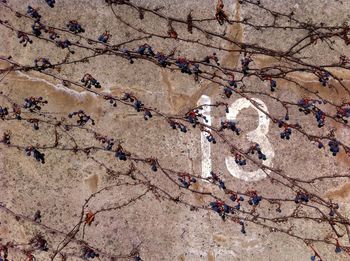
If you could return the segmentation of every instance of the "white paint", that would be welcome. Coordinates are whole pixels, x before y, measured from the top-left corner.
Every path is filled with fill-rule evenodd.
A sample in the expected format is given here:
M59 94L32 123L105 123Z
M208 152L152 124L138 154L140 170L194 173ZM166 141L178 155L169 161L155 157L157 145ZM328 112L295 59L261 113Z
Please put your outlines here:
M206 137L210 135L207 132L203 131L201 133L201 140L202 162L202 178L206 178L211 176L210 172L212 171L211 152L211 148L210 143L207 139ZM206 116L207 121L206 123L203 119L202 122L207 124L207 125L211 126L212 123L210 114L211 108L210 106L202 106L203 109L199 111L205 116ZM199 100L198 99L197 105L207 104L211 104L211 100L209 96L203 95L202 95Z
M83 100L85 96L90 95L94 97L96 97L98 96L93 93L85 91L79 92L66 87L62 84L54 84L50 82L45 79L37 77L31 76L20 71L16 71L17 74L28 79L28 80L36 82L42 82L53 87L55 89L61 91L63 91L76 98L79 100Z
M264 113L256 108L247 98L241 98L232 103L229 109L229 113L226 114L226 118L229 120L236 120L237 116L241 110L247 108L251 107L255 109L258 113L259 119L258 127L253 131L249 132L247 135L248 140L255 142L259 144L263 153L266 155L267 159L263 163L267 166L272 166L272 160L275 154L271 144L266 136L269 130L269 126L270 120ZM262 179L266 177L266 174L260 169L251 172L245 171L236 163L234 157L228 155L225 160L227 168L232 176L241 179L245 181L257 181ZM259 106L263 110L268 113L267 107L262 100L256 98L252 98ZM268 169L266 172L269 173Z

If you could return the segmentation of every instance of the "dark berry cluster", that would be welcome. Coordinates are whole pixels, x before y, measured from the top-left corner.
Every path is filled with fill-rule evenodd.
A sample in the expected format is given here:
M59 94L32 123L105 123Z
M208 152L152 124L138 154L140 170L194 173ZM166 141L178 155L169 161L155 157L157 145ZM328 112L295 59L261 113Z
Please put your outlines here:
M199 67L199 64L195 64L197 63L193 64L192 71L193 72L195 81L198 81L199 74L202 73L202 72Z
M309 195L307 193L299 191L296 196L294 200L295 204L296 203L306 202L305 203L309 202Z
M26 47L27 45L27 43L32 44L33 42L26 33L19 31L18 30L17 37L21 40L18 42L22 44L23 42L23 47Z
M21 116L21 107L19 105L15 104L13 104L13 111L15 115L16 119L20 120L22 119Z
M316 100L312 100L304 98L298 101L299 111L306 113L304 114L306 115L313 111L314 111L316 114L318 109L319 110L315 105L315 103L322 104L322 101Z
M168 121L170 125L173 129L179 128L181 132L182 132L186 133L187 131L187 130L186 126L180 123L176 122L172 120L168 120Z
M253 61L250 57L243 57L245 58L241 59L242 71L244 75L247 75L248 73L249 68L249 64Z
M219 176L212 171L210 172L211 176L212 177L208 177L208 180L212 181L213 183L218 185L219 187L220 188L225 190L226 188L225 184L223 180L219 178Z
M230 191L230 200L237 203L238 204L234 207L236 210L240 210L241 205L241 201L242 203L244 200L243 196L238 196L237 193L236 193L232 191Z
M139 112L140 112L142 108L143 110L143 103L139 100L133 95L129 93L124 93L124 95L122 99L124 101L128 101L133 102L133 107Z
M30 112L33 112L37 110L41 110L41 106L48 103L49 102L45 100L44 101L42 97L29 97L24 99L24 108L29 109Z
M32 146L30 146L25 149L25 151L27 156L33 156L37 161L42 163L43 165L45 162L45 155L46 154L42 153Z
M230 196L230 200L234 201L232 202L237 202L244 201L244 198L241 196L238 197L237 193L233 192L229 193L231 194Z
M69 112L68 117L71 118L76 115L77 115L79 119L77 120L77 124L81 126L83 126L90 121L91 121L92 126L93 125L95 125L95 123L93 119L89 116L82 110L78 110L80 111L70 113Z
M81 80L82 83L84 83L84 86L88 88L91 88L91 84L92 85L96 88L101 88L101 86L99 82L93 77L91 76L93 75L86 73L88 74L85 74Z
M10 140L11 138L11 133L10 131L6 131L3 133L3 137L1 141L1 142L7 144L8 146L11 142Z
M139 47L137 51L140 55L155 56L155 54L151 46L146 43L140 46Z
M33 123L33 126L34 130L39 130L39 120L37 119L30 119L26 120L30 123Z
M41 218L42 216L41 215L41 211L39 210L37 210L34 215L34 221L40 223L41 222Z
M284 123L281 127L284 127L284 130L280 133L280 137L283 139L285 139L289 140L292 132L292 130L289 126L289 125Z
M0 247L0 261L9 261L8 256L8 248L7 244L5 245L1 244Z
M237 88L237 81L236 83L234 75L232 75L230 80L228 80L229 85L232 87Z
M139 46L136 52L141 55L145 55L149 57L150 56L156 58L157 62L163 67L169 66L172 64L169 60L169 56L168 56L161 52L158 52L155 54L152 48L149 44L145 43L145 44ZM175 65L176 65L180 68L182 73L193 74L196 81L198 81L199 74L203 72L199 69L199 64L196 64L185 59L185 58L180 57L175 61ZM128 49L125 48L121 49L121 50L129 61L131 62L129 63L134 63L132 54L131 53ZM208 62L212 59L218 63L218 59L214 53L212 56L207 56L207 57L204 61L204 62Z
M210 63L212 59L216 64L218 66L220 66L220 63L216 53L214 52L212 55L208 56L205 57L203 61L203 62L208 63Z
M224 221L226 217L226 214L231 213L232 213L233 209L223 201L218 200L214 202L210 202L210 205L211 209L219 214Z
M8 114L8 108L6 107L1 107L0 105L0 117L3 121L4 119Z
M171 63L167 61L168 59L168 57L162 53L160 52L158 52L155 56L155 57L160 65L163 67L165 67L169 65L171 65Z
M113 146L115 143L113 138L108 138L108 137L97 134L95 134L95 136L96 140L100 141L102 144L106 145L106 149L108 150L112 150Z
M182 73L186 73L191 75L192 73L192 72L189 67L190 64L185 58L181 57L177 59L175 63L181 70Z
M196 127L196 126L199 122L199 118L205 119L204 120L205 122L209 122L208 121L204 115L199 112L199 110L195 110L188 112L185 116L188 121L194 126L192 127Z
M216 141L213 135L212 135L209 131L207 136L206 134L206 140L207 138L208 142L213 142L211 143L216 144Z
M333 211L339 209L339 205L336 203L331 205L329 215L332 217L334 217L335 213L335 211Z
M238 165L242 166L246 165L246 158L245 160L241 154L235 154L235 161Z
M318 123L318 127L320 128L324 126L325 122L325 114L322 110L318 109L314 109L316 110L315 116Z
M56 45L61 48L63 49L67 49L66 48L70 51L70 53L74 54L75 52L72 50L70 50L70 46L73 44L67 39L63 41L61 40L56 41Z
M335 251L335 253L340 253L342 250L340 246L336 246Z
M48 244L47 242L41 234L37 234L35 237L30 240L30 244L35 248L42 251L48 251Z
M239 223L241 226L241 232L242 234L246 234L245 225L243 221L240 221Z
M29 5L27 8L27 14L31 17L37 21L41 19L41 15L38 13L37 9L35 9Z
M150 110L146 109L144 109L144 119L147 120L153 117L153 116Z
M274 92L276 90L277 86L277 82L275 80L271 79L270 80L270 88L271 92Z
M126 101L135 102L133 101L138 99L133 95L129 93L124 93L124 97L123 95L122 100Z
M145 160L147 161L146 162L150 164L151 168L152 171L156 172L158 170L157 166L158 164L156 160L157 159L150 158Z
M116 99L114 98L110 95L105 95L103 96L105 100L108 100L110 104L114 107L118 106L117 105Z
M127 59L128 61L129 59L130 64L133 64L134 63L133 58L133 56L132 56L130 51L126 48L122 48L122 51L125 56Z
M120 160L125 161L127 160L127 155L123 148L119 145L116 151L115 156L116 157Z
M328 72L321 72L319 75L319 81L322 85L323 86L327 86L328 83L330 78L330 73Z
M220 131L224 129L230 129L238 135L240 134L240 130L237 126L237 122L233 120L228 120L224 121L221 121L221 124Z
M54 30L54 28L50 27L49 27L47 31L48 35L49 33L49 37L51 40L55 40L56 38L60 38L60 37Z
M310 109L314 106L313 101L305 98L298 100L298 106L300 107L299 110L300 111L304 112L305 114L309 114L311 110Z
M233 93L231 89L231 88L225 86L224 89L224 93L227 98L230 98L231 97Z
M42 34L42 30L46 31L46 29L44 25L39 21L35 21L33 25L31 26L32 30L32 33L37 37L38 37Z
M111 36L112 35L108 32L110 31L106 31L98 37L98 41L102 42L103 43L107 43L107 42Z
M253 145L249 150L249 153L250 151L253 155L256 151L258 154L258 158L261 160L266 160L266 156L262 151L259 144L257 143Z
M139 100L135 100L134 104L133 105L133 106L137 112L140 112L143 106L143 103Z
M190 176L190 175L186 173L183 173L179 174L179 175L178 179L181 185L185 188L189 188L192 183L196 183L196 179L195 178Z
M40 71L40 70L44 70L48 68L53 68L52 64L50 62L47 58L38 58L34 60L35 67Z
M328 145L333 156L336 156L337 154L340 150L339 145L339 141L338 141L335 139L331 140L330 140L328 144Z
M74 33L84 33L85 31L79 23L75 20L73 20L69 21L66 25L69 30Z
M250 199L248 200L248 204L251 205L255 206L259 204L261 202L262 198L262 196L259 196L256 191L251 191L248 193L250 197Z
M83 256L81 256L85 259L90 259L90 258L92 259L96 257L99 257L99 254L97 253L92 249L86 246L84 246L83 249Z
M55 2L55 0L45 0L48 5L52 8L54 8Z
M336 117L341 119L346 123L348 123L348 121L349 120L345 119L350 117L350 102L349 102L337 109L337 112Z

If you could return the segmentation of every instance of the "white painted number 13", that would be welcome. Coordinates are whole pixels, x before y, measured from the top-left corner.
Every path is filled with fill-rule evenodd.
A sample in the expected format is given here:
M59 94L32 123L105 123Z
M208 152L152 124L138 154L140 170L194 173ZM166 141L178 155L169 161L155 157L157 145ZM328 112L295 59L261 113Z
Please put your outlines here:
M267 166L272 166L272 159L274 156L274 151L271 144L266 136L268 132L270 120L265 114L252 105L248 99L241 98L233 102L229 108L229 113L225 114L228 120L235 120L242 109L251 107L257 111L259 119L258 126L255 130L247 133L247 140L258 143L267 158L263 163ZM235 163L235 159L231 156L227 156L225 159L226 166L231 175L245 181L257 181L266 177L266 174L260 169L253 171L245 171ZM206 137L209 133L203 132L201 134L202 165L202 177L204 178L209 177L212 170L211 151L210 142L207 141ZM208 122L205 124L211 126L212 122L210 111L211 106L203 106L201 113L206 116ZM204 104L211 104L211 98L205 95L202 95L197 104L199 105ZM261 99L253 98L253 100L259 105L261 109L268 113L267 107Z

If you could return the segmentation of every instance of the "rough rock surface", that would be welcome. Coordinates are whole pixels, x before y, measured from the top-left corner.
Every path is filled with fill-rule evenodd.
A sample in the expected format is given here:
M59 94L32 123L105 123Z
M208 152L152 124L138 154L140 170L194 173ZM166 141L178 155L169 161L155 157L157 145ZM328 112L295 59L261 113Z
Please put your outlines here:
M310 250L300 241L248 223L246 236L241 234L239 225L223 221L214 213L206 211L192 211L188 208L166 201L159 201L149 194L122 210L101 213L85 231L85 240L109 253L129 253L137 245L144 260L288 260L310 260ZM20 104L27 96L42 96L49 101L43 111L54 112L55 118L66 116L69 112L83 109L96 120L96 130L122 141L131 153L145 157L156 157L169 168L196 173L201 173L201 156L200 133L197 129L185 134L173 131L165 121L157 117L147 122L134 109L121 105L114 109L106 101L78 88L63 86L61 82L34 72L11 72L0 82L0 89ZM0 145L0 201L15 212L31 218L37 209L41 210L43 224L68 233L79 219L81 207L90 195L113 182L113 176L84 155L52 150L45 152L47 163L41 165L22 151ZM195 106L202 94L209 95L214 102L223 98L222 91L214 84L202 80L196 84L192 78L176 72L162 69L146 61L137 61L132 66L124 59L108 56L91 58L89 63L65 65L59 68L62 77L79 81L86 72L94 73L100 81L104 92L117 95L130 90L146 104L150 104L167 114L180 114ZM111 10L104 1L70 0L58 0L54 9L49 8L43 1L30 1L12 0L8 4L24 14L28 5L39 8L44 22L62 28L68 20L76 19L87 29L85 34L95 39L102 31L109 30L112 35L111 42L118 43L143 35L127 27L115 18ZM335 158L327 152L311 146L307 139L297 134L288 142L281 140L277 126L270 125L268 138L275 151L273 165L295 177L313 177L329 173L348 174L350 161L344 152ZM336 24L346 20L350 9L350 2L319 0L264 0L265 5L282 12L294 9L297 17L330 24ZM58 62L67 55L67 50L53 48L53 44L34 39L34 44L22 48L13 32L2 27L0 31L0 56L10 56L22 64L31 65L36 57L50 57L51 61ZM299 37L298 32L267 30L261 33L245 26L233 25L220 26L214 23L208 23L208 29L227 32L230 38L285 50ZM160 6L165 14L185 18L190 9L194 17L212 17L215 9L215 2L211 0L142 0L134 2L150 7ZM275 191L269 181L246 182L233 178L225 167L225 156L230 152L223 146L212 147L213 168L224 175L227 186L237 187L242 190L254 187L258 191L264 190L267 196L288 193L282 190ZM53 128L43 127L37 132L29 124L15 121L0 122L0 132L11 129L13 143L24 145L52 142ZM27 242L35 231L42 231L41 227L29 222L16 220L6 212L0 211L0 236L4 242L12 238L19 242ZM91 210L114 206L142 193L142 188L119 187L101 193L88 204ZM203 57L214 50L202 46L154 37L146 41L159 50L167 52L177 47L177 54L196 58ZM314 185L317 193L331 197L344 209L349 209L350 185L346 178ZM136 12L121 6L114 8L126 21L156 33L164 33L167 29L166 25L154 16L146 15L143 21L138 20ZM251 6L241 5L236 0L223 1L230 17L250 17L255 21L268 22L269 17ZM339 44L338 51L323 53L325 43L319 43L301 54L315 63L322 63L341 53L349 55L349 47ZM246 133L257 128L258 113L250 108L242 111L238 117L244 131L239 139L244 145ZM116 160L112 155L98 152L93 155L118 171L126 171L130 165ZM290 84L283 84L278 94L280 98L297 99L305 94ZM2 20L8 19L14 25L23 30L30 30L30 25L15 17L0 5L0 16ZM238 66L240 57L236 54L217 53L220 59L226 66ZM296 78L310 88L318 88L318 81L307 74L295 74ZM348 256L335 254L333 249L320 249L326 260L347 260ZM264 101L272 114L284 116L281 107L266 98L255 96ZM190 36L184 26L178 26L177 31L180 36L206 41L205 37L197 32ZM84 132L76 132L80 144L89 144L92 136ZM336 126L338 133L349 146L349 130ZM338 100L344 98L344 93L335 94L327 90L319 90L326 96ZM223 111L216 111L213 115L213 124L217 124L226 117ZM49 237L49 245L55 247L63 237L59 233ZM312 227L300 222L298 229L308 231L325 229L316 225ZM274 63L270 59L263 57L255 61L256 66ZM162 178L139 163L152 180ZM289 117L298 117L301 123L309 119L292 110ZM261 82L252 79L248 84L258 89L263 87ZM205 201L197 195L190 199L200 205ZM49 260L49 256L40 252L37 260ZM74 58L84 57L84 53L77 49ZM219 41L210 41L225 48L235 47L224 45ZM160 181L165 187L169 186L168 181ZM129 48L139 45L133 42ZM350 80L350 76L344 75L344 79ZM8 66L3 62L1 68Z

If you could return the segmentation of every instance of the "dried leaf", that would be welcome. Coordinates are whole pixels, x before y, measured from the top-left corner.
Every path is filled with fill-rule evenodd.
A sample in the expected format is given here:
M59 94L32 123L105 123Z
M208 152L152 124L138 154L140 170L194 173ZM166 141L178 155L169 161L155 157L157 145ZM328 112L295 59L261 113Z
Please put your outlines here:
M190 12L187 17L187 28L188 32L192 34L193 32L193 28L192 17L191 12Z
M90 211L86 214L85 223L90 226L91 224L94 220L95 216L95 214Z
M143 20L144 18L144 11L140 9L138 10L139 12L139 19Z
M178 35L176 31L174 30L169 30L168 32L169 36L175 39L177 39Z

